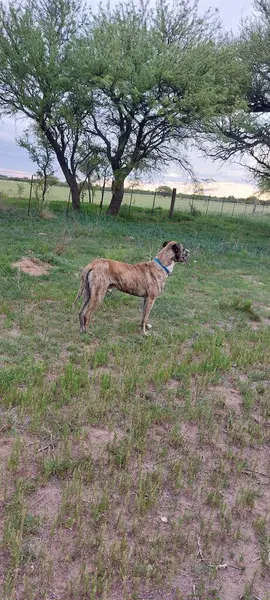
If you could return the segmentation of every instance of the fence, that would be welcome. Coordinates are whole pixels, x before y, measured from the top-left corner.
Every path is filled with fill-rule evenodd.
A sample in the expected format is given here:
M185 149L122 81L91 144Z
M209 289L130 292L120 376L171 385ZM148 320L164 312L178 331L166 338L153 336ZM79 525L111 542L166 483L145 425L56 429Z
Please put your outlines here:
M199 197L194 195L193 197L189 196L176 196L173 212L179 211L184 213L199 214L197 213L233 216L255 216L270 217L270 203L256 200L241 200L229 198ZM147 193L142 190L129 190L127 189L124 194L123 205L128 212L132 213L133 207L139 207L148 209L153 213L159 212L157 210L163 209L169 214L171 206L171 198L160 194L155 191L151 193ZM0 193L11 198L28 198L28 209L30 212L31 206L31 180L18 181L14 180L0 178ZM63 201L68 205L70 201L69 188L66 186L55 186L50 188L47 194L48 201L54 200ZM95 193L90 197L86 192L82 198L83 203L88 203L90 200L96 204L100 205L102 195L101 190L95 190ZM108 188L105 192L103 200L103 209L105 212L111 198L111 194Z
M204 197L176 196L175 202L171 208L172 197L167 196L163 196L154 192L151 194L145 194L137 192L133 194L131 206L150 208L153 213L161 208L172 215L173 213L178 211L183 213L188 212L192 214L209 214L233 216L270 216L270 203L260 201L256 199L252 200L243 200L227 198L215 198L210 196ZM129 205L130 196L130 192L126 191L124 197L124 204Z

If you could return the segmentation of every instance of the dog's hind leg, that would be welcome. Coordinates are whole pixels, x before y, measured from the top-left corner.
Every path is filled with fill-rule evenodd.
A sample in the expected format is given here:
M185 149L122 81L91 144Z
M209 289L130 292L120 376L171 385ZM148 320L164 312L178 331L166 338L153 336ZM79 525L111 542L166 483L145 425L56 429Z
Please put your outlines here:
M147 336L146 328L150 328L149 324L147 324L147 320L153 305L155 301L155 298L149 297L144 298L143 311L141 323L141 329L143 334Z
M79 313L79 319L81 332L85 332L86 331L85 322L85 314L86 310L91 298L91 291L90 282L89 278L91 273L91 269L86 272L85 270L83 274L82 275L82 280L80 289L78 293L77 298L82 295L83 295L83 300L81 309Z
M79 319L81 332L85 332L86 331L85 326L85 320L84 316L86 312L88 306L90 302L91 297L92 296L88 294L87 290L84 290L83 294L83 298L82 307L79 313Z
M91 288L91 296L89 302L80 315L81 331L86 332L88 325L94 311L102 302L106 294L108 288L104 286L95 289Z

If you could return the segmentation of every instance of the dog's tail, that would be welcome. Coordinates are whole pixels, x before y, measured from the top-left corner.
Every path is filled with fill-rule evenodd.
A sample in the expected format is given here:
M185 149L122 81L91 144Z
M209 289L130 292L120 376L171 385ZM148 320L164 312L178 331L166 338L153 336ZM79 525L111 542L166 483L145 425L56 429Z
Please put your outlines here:
M73 302L72 307L74 307L78 300L82 295L85 290L85 301L83 306L82 311L88 303L89 301L91 296L91 292L89 279L89 275L92 269L92 267L87 267L87 268L83 270L81 278L80 288L79 289L76 297L74 301Z

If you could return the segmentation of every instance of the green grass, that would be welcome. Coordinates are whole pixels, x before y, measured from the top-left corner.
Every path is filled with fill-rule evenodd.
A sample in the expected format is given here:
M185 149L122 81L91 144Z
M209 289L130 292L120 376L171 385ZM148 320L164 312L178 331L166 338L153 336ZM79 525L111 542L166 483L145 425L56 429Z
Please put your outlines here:
M100 215L96 206L85 206L79 215L65 215L62 202L51 203L52 219L39 219L33 210L27 218L26 203L10 199L0 212L0 466L0 499L2 511L0 519L0 600L29 600L55 598L64 600L105 599L138 600L142 598L220 600L239 598L269 600L270 578L269 551L269 468L270 370L269 365L270 333L270 225L267 220L178 214L171 222L163 212L133 208L131 216L125 206L116 220ZM139 328L141 300L115 291L108 295L91 324L91 332L84 337L79 333L78 310L70 308L80 282L80 269L95 257L100 256L131 262L153 258L165 239L177 239L190 249L189 264L176 266L151 314L152 335L144 339ZM50 274L36 278L19 272L11 264L26 256L34 256L51 264Z

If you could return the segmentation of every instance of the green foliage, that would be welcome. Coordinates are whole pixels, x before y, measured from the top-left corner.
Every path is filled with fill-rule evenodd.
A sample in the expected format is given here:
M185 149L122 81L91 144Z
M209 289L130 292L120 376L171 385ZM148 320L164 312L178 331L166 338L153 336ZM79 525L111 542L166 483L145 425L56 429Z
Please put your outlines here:
M164 185L160 186L156 189L157 194L159 194L165 196L171 196L172 192L172 188L168 186Z
M95 15L89 17L81 8L77 0L24 0L23 5L11 0L7 7L2 5L0 11L0 99L2 111L10 113L22 113L36 124L53 150L71 191L74 209L79 207L81 189L77 183L80 170L87 176L98 171L96 161L113 172L113 198L110 212L117 212L122 201L125 178L132 172L160 168L174 160L191 173L191 168L185 156L185 145L189 139L194 139L199 121L230 112L236 107L239 93L239 64L221 32L220 26L215 14L208 11L203 18L198 14L197 3L190 0L177 0L171 9L164 0L157 0L155 7L146 7L144 2L126 5L119 3L113 9L100 6Z
M242 24L239 36L233 42L231 47L242 67L241 92L243 103L240 109L221 119L212 121L212 127L208 125L211 135L212 148L206 152L214 158L226 160L236 155L244 157L248 154L251 159L247 165L245 160L245 165L254 178L261 193L269 193L270 187L270 167L269 154L270 144L269 140L270 86L270 0L254 0L253 5L255 10L254 15L249 16ZM215 147L212 146L215 139Z
M146 8L144 4L126 6L121 4L110 10L101 7L92 20L89 39L84 42L84 48L80 51L80 61L83 65L82 78L87 74L94 82L93 95L94 101L91 133L101 146L111 165L115 181L111 212L118 212L123 193L123 181L135 168L137 171L155 169L176 160L184 169L191 170L185 156L185 142L194 136L194 128L197 121L215 114L231 111L237 101L238 85L236 74L239 68L231 50L217 33L219 25L209 11L202 20L198 13L196 3L180 0L171 8L162 0L158 0L154 8Z
M7 113L22 114L30 119L47 140L48 147L53 150L67 182L71 187L74 206L79 205L79 189L77 181L77 174L79 162L88 155L89 150L82 151L82 143L86 136L85 129L85 118L91 107L91 89L84 87L83 91L76 77L76 66L72 61L72 48L83 34L87 20L77 0L26 0L21 4L11 1L8 6L0 5L0 60L1 64L0 83L0 101L2 110ZM31 151L34 162L38 155L27 141L24 147Z

